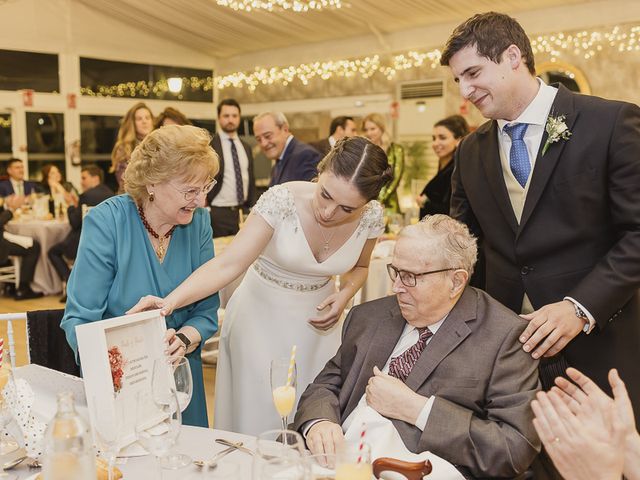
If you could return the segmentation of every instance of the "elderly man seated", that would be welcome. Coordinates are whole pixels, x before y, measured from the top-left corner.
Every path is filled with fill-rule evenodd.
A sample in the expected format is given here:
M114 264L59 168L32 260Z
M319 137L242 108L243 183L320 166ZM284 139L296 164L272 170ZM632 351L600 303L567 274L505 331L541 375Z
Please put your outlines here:
M303 433L310 450L315 453L332 452L343 439L343 434L356 412L367 405L392 422L408 450L415 453L429 451L452 463L467 477L514 477L527 469L540 447L533 425L530 404L539 388L536 362L522 350L518 338L527 323L485 293L467 285L477 254L476 242L465 226L445 215L432 215L416 225L406 227L400 234L388 269L393 282L395 295L366 303L352 309L345 322L342 346L301 397L293 427Z

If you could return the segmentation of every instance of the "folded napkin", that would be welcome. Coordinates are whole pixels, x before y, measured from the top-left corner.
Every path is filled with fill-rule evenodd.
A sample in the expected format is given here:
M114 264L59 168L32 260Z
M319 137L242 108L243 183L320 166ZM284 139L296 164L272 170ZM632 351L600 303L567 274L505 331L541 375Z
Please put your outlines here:
M36 418L32 411L35 400L35 395L29 384L23 379L16 379L15 382L8 382L2 393L13 414L14 422L10 422L6 429L6 434L14 438L19 445L25 448L27 455L33 458L40 458L43 452L43 443L46 424Z
M3 234L4 239L11 243L16 244L26 249L33 247L33 238L26 236L14 234L5 231Z
M432 473L428 476L428 480L464 480L463 476L452 464L432 453L427 451L419 454L414 454L407 449L392 422L378 413L366 404L358 406L349 427L345 433L345 439L350 442L359 443L363 423L366 427L366 442L370 445L372 461L381 457L388 457L411 462L416 462L429 460L433 468Z

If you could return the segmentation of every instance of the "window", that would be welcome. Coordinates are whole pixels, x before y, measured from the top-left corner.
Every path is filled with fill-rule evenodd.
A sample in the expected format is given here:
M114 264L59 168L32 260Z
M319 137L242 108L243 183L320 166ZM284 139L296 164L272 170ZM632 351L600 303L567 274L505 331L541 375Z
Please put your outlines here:
M40 179L40 172L43 166L49 163L55 164L65 177L65 166L64 125L64 117L62 113L26 112L27 134L27 146L29 169L29 177L32 179Z
M187 101L212 102L213 98L213 72L209 70L111 61L88 58L80 58L81 90L82 95Z
M12 138L11 140L12 130L11 115L7 113L0 113L0 158L4 158L4 154L8 154L7 158L11 155L12 149Z
M58 63L58 56L54 54L48 54L6 50L0 50L0 65L2 65L2 73L0 76L0 90L8 90L13 91L23 89L31 89L40 92L59 92Z

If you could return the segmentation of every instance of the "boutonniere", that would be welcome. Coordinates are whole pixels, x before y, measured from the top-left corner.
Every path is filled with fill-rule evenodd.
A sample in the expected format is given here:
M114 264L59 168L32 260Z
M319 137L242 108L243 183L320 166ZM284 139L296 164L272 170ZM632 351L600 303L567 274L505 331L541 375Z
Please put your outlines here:
M546 142L543 147L542 156L544 155L551 144L563 140L567 141L573 133L569 130L565 122L565 115L555 116L556 117L549 115L545 128L548 135Z

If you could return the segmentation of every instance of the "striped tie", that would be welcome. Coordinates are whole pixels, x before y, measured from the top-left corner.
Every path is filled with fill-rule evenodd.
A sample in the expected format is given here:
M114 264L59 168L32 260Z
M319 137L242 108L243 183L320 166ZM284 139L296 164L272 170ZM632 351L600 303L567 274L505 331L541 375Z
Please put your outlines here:
M424 350L428 340L433 334L427 326L423 328L418 328L419 336L419 340L399 356L392 358L389 367L389 375L399 379L404 382L405 382L415 364Z
M244 194L242 174L240 164L238 152L233 138L229 138L231 145L231 151L234 169L236 186L236 195L239 207L244 203Z

